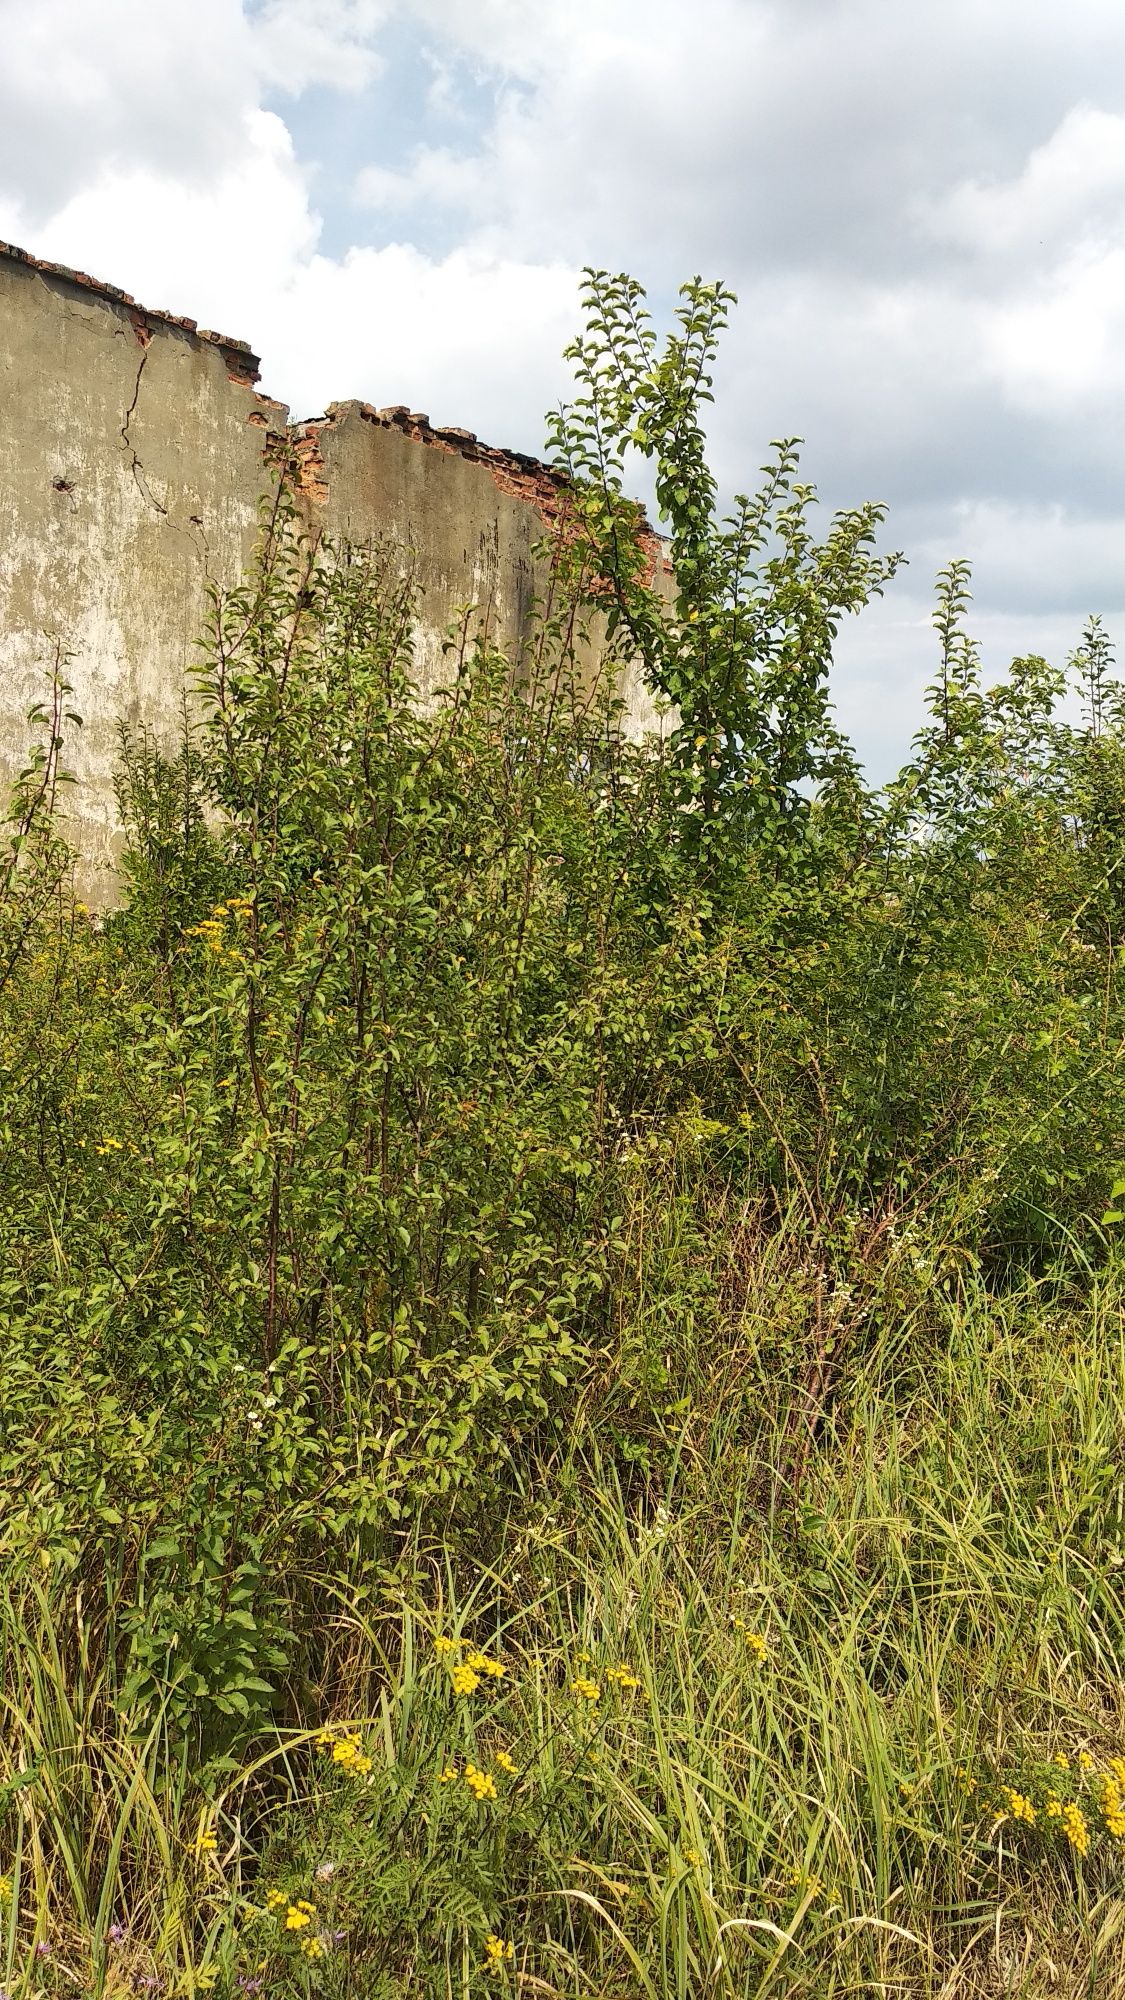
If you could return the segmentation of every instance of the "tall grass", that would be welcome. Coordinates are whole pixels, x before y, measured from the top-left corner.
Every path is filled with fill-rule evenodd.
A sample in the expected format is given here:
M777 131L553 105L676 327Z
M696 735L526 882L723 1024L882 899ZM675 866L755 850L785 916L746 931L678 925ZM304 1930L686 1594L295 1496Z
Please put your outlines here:
M834 1995L1125 1994L1121 1847L1098 1818L1099 1777L1123 1748L1125 1344L1119 1291L1107 1280L1079 1307L1028 1284L1000 1300L970 1284L935 1310L927 1360L906 1380L894 1344L871 1354L808 1445L799 1491L777 1494L768 1473L785 1451L776 1410L762 1421L700 1374L669 1478L658 1488L585 1442L543 1461L539 1509L495 1526L486 1560L456 1563L416 1532L393 1575L352 1605L324 1593L325 1685L303 1690L307 1713L204 1787L158 1724L139 1736L95 1667L78 1594L32 1585L4 1595L3 1837L11 1857L7 1982L14 1992L243 1989L432 1996L496 1989L564 1996ZM1011 1815L1004 1787L1033 1799L1057 1756L1059 1790L1084 1803L1092 1844L1083 1859L1038 1805L1034 1825ZM506 1669L458 1696L450 1670L479 1647ZM474 1798L465 1766L492 1776L497 1797ZM315 1907L307 1929L284 1926L303 1898Z

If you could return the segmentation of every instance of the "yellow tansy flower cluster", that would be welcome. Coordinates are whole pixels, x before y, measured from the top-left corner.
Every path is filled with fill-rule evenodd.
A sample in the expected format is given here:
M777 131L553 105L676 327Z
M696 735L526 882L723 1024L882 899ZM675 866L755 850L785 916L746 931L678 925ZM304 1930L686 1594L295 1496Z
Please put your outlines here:
M234 897L213 907L210 917L187 929L184 936L199 938L213 954L220 957L224 955L224 927L228 915L237 919L247 917L253 911L253 904L246 898ZM243 955L232 950L225 955L238 962Z
M578 1676L571 1683L571 1690L580 1700L593 1704L597 1703L600 1698L601 1690L597 1682L585 1676Z
M468 1760L462 1769L455 1764L448 1765L438 1773L438 1783L451 1784L462 1778L477 1801L496 1800L499 1796L494 1776ZM501 1750L494 1755L494 1768L509 1776L516 1774L517 1766L508 1752Z
M451 1685L455 1694L468 1697L475 1693L483 1678L502 1679L507 1670L500 1660L471 1647L461 1659L454 1660L461 1642L439 1634L434 1640L434 1648L439 1657L449 1660Z
M640 1680L626 1663L621 1662L615 1667L607 1670L604 1677L608 1684L615 1685L624 1692L631 1692L639 1690L642 1684Z
M1072 1848L1081 1856L1085 1855L1089 1846L1089 1830L1087 1821L1080 1807L1074 1802L1069 1802L1062 1808L1062 1825L1065 1836Z
M498 1793L494 1777L489 1773L481 1770L469 1761L464 1768L464 1781L478 1801L493 1800L497 1799Z
M1110 1762L1110 1772L1102 1778L1100 1786L1100 1804L1106 1830L1114 1840L1125 1843L1125 1758L1112 1758Z
M466 1663L469 1668L481 1675L499 1679L504 1677L506 1670L504 1664L489 1655L473 1650L466 1656Z
M765 1638L758 1632L749 1627L742 1619L736 1616L731 1619L735 1630L742 1634L748 1651L756 1663L761 1664L768 1658L769 1649Z
M1030 1798L1012 1787L1001 1787L1001 1796L1006 1802L1009 1815L1017 1821L1021 1821L1029 1825L1035 1825L1037 1817L1036 1810Z
M202 921L185 932L186 936L199 937L215 955L221 956L223 952L223 936L224 926L222 920L211 918Z
M491 1972L496 1972L513 1959L514 1951L513 1943L494 1933L487 1935L485 1947L486 1951L485 1969Z
M1125 1844L1125 1757L1108 1758L1108 1770L1099 1770L1094 1753L1080 1749L1073 1758L1061 1750L1052 1755L1051 1764L1058 1772L1075 1773L1081 1790L1078 1798L1067 1799L1058 1788L1047 1788L1038 1809L1030 1796L1006 1784L997 1789L998 1819L1005 1816L1032 1826L1042 1823L1044 1829L1063 1836L1073 1852L1081 1858L1088 1854L1093 1837L1101 1830L1113 1841Z
M272 1887L266 1894L267 1909L281 1921L285 1931L296 1936L299 1950L310 1961L322 1957L333 1940L325 1933L313 1934L310 1928L317 1914L316 1905L307 1899L292 1899L283 1891Z
M811 1900L816 1901L823 1893L824 1885L821 1879L814 1874L806 1874L803 1870L797 1869L791 1872L788 1879L791 1886L795 1888L803 1895L808 1895Z
M352 1731L339 1736L327 1728L318 1735L316 1747L324 1754L330 1755L332 1762L351 1776L366 1777L373 1769L373 1760L362 1748L361 1738Z

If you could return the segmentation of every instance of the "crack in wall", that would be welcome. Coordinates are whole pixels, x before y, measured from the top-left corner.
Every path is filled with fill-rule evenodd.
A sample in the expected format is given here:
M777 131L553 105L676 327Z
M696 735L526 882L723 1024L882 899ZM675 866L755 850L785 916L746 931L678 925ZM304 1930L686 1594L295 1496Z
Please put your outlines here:
M120 433L131 459L130 468L136 485L144 500L161 516L167 517L169 509L157 500L149 488L144 470L129 433L129 426L136 411L140 393L141 382L148 359L149 347L145 343L136 374L132 399L122 422Z

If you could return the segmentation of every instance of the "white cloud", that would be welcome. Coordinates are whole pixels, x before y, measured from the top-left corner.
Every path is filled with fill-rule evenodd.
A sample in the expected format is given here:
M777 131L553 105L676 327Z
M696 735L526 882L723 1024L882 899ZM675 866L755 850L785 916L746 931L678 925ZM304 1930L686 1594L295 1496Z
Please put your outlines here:
M895 728L930 666L928 571L954 552L976 557L982 618L998 636L1024 603L1034 632L1075 632L1075 604L1112 606L1118 596L1121 436L1125 414L1125 11L1118 0L1073 0L1068 10L1002 0L734 0L580 0L536 9L519 0L11 0L0 1L0 233L252 342L264 356L264 385L306 415L345 395L422 407L498 441L538 449L544 409L565 386L559 351L577 322L576 268L587 261L636 271L663 306L689 271L726 277L743 296L719 367L715 452L727 489L751 483L772 434L805 432L807 469L834 504L876 494L893 502L887 540L906 543L915 565L865 627L848 627L840 670L868 744ZM344 187L354 194L323 226L317 203ZM420 146L403 105L429 124Z
M1045 142L1032 148L1017 175L990 180L965 179L921 211L936 235L981 258L1008 263L1015 257L1041 266L1047 259L1077 245L1094 248L1121 237L1125 199L1125 116L1084 103L1067 112Z
M193 5L151 5L145 0L100 0L96 7L77 0L0 0L0 191L35 230L80 188L109 165L144 165L197 185L238 155L242 114L256 100L251 38L237 0L193 0Z
M314 84L349 92L363 91L382 71L382 62L374 43L392 8L382 0L268 0L250 15L255 62L260 76L266 83L295 95Z
M306 262L315 249L319 226L309 209L305 184L283 121L272 112L245 110L230 133L230 159L216 163L206 180L194 181L173 173L156 173L148 166L106 166L86 188L72 196L35 235L35 253L103 275L152 306L185 314L239 336L243 319L261 321L263 304L294 269Z
M337 260L317 254L318 227L287 129L278 115L258 110L244 116L239 156L204 188L146 171L110 171L65 205L36 236L36 253L106 274L146 303L193 317L251 342L263 356L263 386L303 415L318 414L326 402L351 396L381 404L404 402L500 442L509 439L534 449L542 438L544 410L567 386L560 352L577 319L577 275L565 264L521 262L465 247L435 259L407 243L358 248ZM0 236L11 226L0 203Z

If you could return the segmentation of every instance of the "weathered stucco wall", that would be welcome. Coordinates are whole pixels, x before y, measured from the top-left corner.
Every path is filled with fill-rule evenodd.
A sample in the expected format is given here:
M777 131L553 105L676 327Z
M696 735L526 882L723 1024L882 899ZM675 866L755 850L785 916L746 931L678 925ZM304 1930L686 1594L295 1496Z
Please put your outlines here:
M173 743L203 623L207 579L228 587L238 579L252 551L260 496L269 483L266 450L281 432L300 463L300 488L310 517L334 536L362 541L389 532L413 553L421 594L416 659L423 684L439 669L443 634L459 606L472 599L485 610L495 640L514 652L524 633L536 585L533 548L558 498L556 475L532 459L483 446L467 432L434 429L422 414L349 402L331 406L325 418L290 427L286 408L258 391L258 361L245 344L145 308L115 289L0 244L0 783L9 783L30 744L26 711L47 692L56 647L70 656L67 672L83 727L67 744L65 761L76 777L65 801L89 899L110 900L121 842L113 788L120 723L147 724Z

